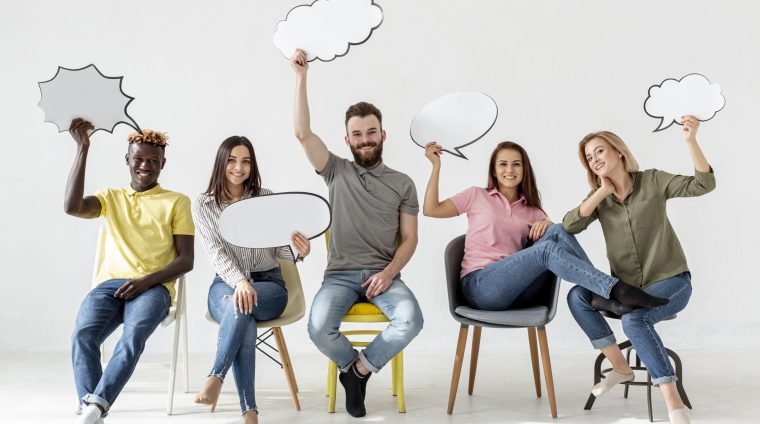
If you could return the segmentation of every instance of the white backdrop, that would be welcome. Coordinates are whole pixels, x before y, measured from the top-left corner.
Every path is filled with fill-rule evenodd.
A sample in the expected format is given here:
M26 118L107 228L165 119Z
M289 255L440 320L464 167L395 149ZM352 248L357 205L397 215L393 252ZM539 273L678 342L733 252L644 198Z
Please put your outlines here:
M690 305L676 320L660 326L665 341L675 348L736 349L759 348L757 303L760 293L751 270L758 254L756 223L756 123L760 90L758 4L750 1L485 1L383 0L384 22L367 43L352 48L348 55L329 63L313 62L309 70L312 125L334 152L345 157L351 154L343 143L343 114L348 105L364 99L382 108L387 136L385 163L412 176L422 200L430 166L409 136L409 122L425 103L450 91L471 90L487 92L499 104L499 117L489 135L463 150L469 161L445 155L440 190L444 198L472 185L485 185L488 155L497 141L514 140L530 152L548 214L557 222L587 194L585 176L576 154L577 141L590 130L614 130L627 141L644 168L654 167L680 173L692 173L691 163L678 126L653 134L658 121L646 116L642 107L650 85L698 71L721 85L728 103L715 119L702 125L698 138L717 175L718 189L705 197L670 201L669 214L686 251L693 274L694 292ZM161 185L194 196L206 187L215 151L224 138L237 133L253 140L262 170L264 186L277 191L303 190L328 195L323 182L309 166L292 132L294 74L271 40L276 25L298 1L254 1L196 2L134 0L129 2L30 0L0 3L0 115L3 121L1 239L0 351L67 351L75 313L89 287L98 223L66 216L62 207L65 184L76 146L69 136L44 121L36 82L50 79L58 65L77 68L94 62L105 75L124 75L124 91L136 98L128 111L142 127L167 131L171 138ZM453 353L458 325L448 315L442 256L447 241L465 230L466 218L439 220L421 217L419 248L402 275L418 296L427 321L408 353ZM94 137L87 170L86 192L130 183L123 159L129 127L119 126L113 135L99 131ZM188 276L191 352L213 352L216 327L204 321L206 293L213 275L201 244L197 240L195 268ZM549 332L552 351L591 349L562 302ZM300 268L308 305L320 282L326 259L323 238L314 242L312 254ZM495 352L525 348L525 332L485 331L484 350ZM579 237L595 264L607 270L601 231L597 225ZM316 352L306 333L304 320L284 330L292 353ZM149 343L149 350L167 350L169 332L159 330Z

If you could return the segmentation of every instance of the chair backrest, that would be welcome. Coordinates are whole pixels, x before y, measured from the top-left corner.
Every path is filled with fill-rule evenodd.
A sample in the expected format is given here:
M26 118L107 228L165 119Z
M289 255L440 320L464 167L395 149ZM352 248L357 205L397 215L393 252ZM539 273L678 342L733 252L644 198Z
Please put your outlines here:
M538 305L547 307L549 312L547 323L553 319L556 313L559 295L560 281L553 273L548 271L537 278L541 280L539 284L533 284L521 294L511 305L509 309L519 309ZM459 318L455 311L458 306L468 306L461 291L460 277L461 265L464 255L465 235L459 235L449 242L445 250L444 257L450 312L454 318Z
M276 319L279 321L286 321L290 323L300 320L305 314L305 300L299 272L294 262L286 259L280 259L279 262L281 271L288 293L288 303L282 315Z

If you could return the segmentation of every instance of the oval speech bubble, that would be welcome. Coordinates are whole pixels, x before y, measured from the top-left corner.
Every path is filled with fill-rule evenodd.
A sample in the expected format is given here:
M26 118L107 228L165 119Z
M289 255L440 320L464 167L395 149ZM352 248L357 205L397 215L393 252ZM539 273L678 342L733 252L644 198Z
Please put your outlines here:
M219 227L222 237L231 244L247 248L268 248L288 246L293 232L298 231L311 240L323 234L331 225L331 213L330 206L327 200L313 193L301 192L283 192L249 198L235 203L224 209L219 219Z
M669 127L674 123L682 125L681 116L692 115L702 122L712 119L725 105L725 99L721 93L721 87L717 84L711 84L709 80L701 74L694 73L684 76L680 80L666 79L659 85L654 85L649 88L648 96L644 104L645 113L650 116L662 120L654 132L660 131Z
M493 127L498 115L498 108L493 98L481 92L467 91L461 91L448 94L434 100L423 107L414 118L410 127L410 134L413 141L423 148L428 142L435 141L446 151L456 156L467 159L459 149L473 143L483 137Z

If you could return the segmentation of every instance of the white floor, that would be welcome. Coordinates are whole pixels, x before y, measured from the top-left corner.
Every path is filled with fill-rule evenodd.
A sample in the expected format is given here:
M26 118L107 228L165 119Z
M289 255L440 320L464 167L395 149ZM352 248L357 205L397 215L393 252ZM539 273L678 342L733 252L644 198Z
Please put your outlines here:
M396 423L622 423L648 423L645 387L632 387L629 399L624 399L622 386L598 399L592 411L582 410L591 385L594 353L567 353L553 352L552 362L558 406L559 418L554 421L550 416L547 397L535 398L528 354L505 354L481 353L474 394L467 396L468 363L463 368L454 414L448 417L446 410L453 358L449 355L437 355L425 358L409 355L406 359L406 414L397 414L390 390L390 370L373 377L368 386L367 416L356 420L344 412L344 398L339 385L336 414L327 413L325 391L326 360L316 355L294 355L293 362L300 390L301 412L294 411L282 370L262 355L258 356L256 399L260 410L260 423ZM685 387L693 405L692 418L695 423L760 423L760 369L750 352L715 354L691 351L680 352L685 366ZM5 354L0 359L0 423L74 423L76 405L68 353L55 354ZM181 374L178 378L173 416L165 416L166 384L151 388L140 380L162 380L166 374L153 370L138 371L119 398L105 422L109 424L130 423L150 424L241 423L238 402L231 373L223 390L222 397L215 413L192 402L194 393L204 379L205 367L210 366L211 356L192 356L191 361L190 393L184 393ZM667 415L659 390L653 392L655 422L667 422ZM725 369L744 369L743 376ZM165 358L149 357L146 362Z

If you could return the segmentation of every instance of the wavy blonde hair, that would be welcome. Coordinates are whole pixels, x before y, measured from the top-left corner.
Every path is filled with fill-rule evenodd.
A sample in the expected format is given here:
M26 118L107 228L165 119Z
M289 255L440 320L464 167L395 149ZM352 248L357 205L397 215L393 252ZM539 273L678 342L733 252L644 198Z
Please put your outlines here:
M592 190L596 190L601 184L599 177L593 172L586 158L585 147L592 139L599 138L605 141L614 149L621 154L625 171L630 173L639 171L639 165L629 148L619 136L609 131L601 131L588 134L580 141L578 152L579 158L587 173L587 177L589 185Z

